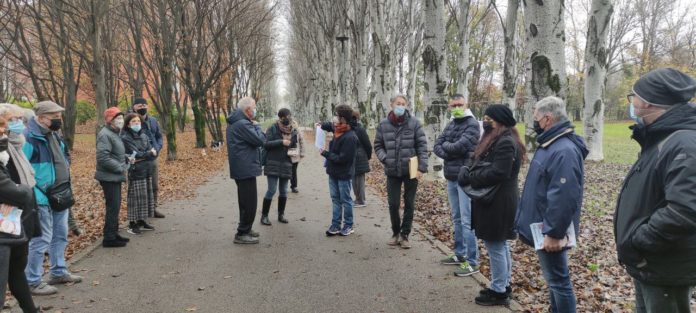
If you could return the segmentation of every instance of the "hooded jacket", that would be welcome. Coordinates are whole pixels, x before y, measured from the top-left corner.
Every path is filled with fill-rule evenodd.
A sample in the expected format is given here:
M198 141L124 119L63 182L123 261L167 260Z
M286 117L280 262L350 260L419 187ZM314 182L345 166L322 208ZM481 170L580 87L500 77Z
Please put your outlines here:
M633 138L641 145L641 151L638 159L626 176L617 203L614 219L614 230L618 259L632 277L642 282L657 285L691 286L696 284L696 103L679 104L648 126L633 125Z
M230 172L231 179L240 180L253 178L261 175L261 153L260 148L263 147L266 138L260 126L254 125L248 117L240 110L235 110L227 119L226 139Z
M538 147L530 164L519 206L516 221L517 230L523 242L529 244L533 243L530 224L534 223L543 222L543 233L553 238L560 239L564 238L568 228L573 222L577 234L579 227L579 220L583 196L584 178L584 167L583 162L588 153L583 139L574 132L572 124L568 121L556 124L537 137Z
M480 129L479 124L473 115L471 111L467 109L464 117L454 119L447 125L442 133L437 139L434 145L433 150L437 156L444 160L444 175L447 180L452 181L457 181L460 170L462 166L471 166L474 156L474 152L479 142L480 136Z

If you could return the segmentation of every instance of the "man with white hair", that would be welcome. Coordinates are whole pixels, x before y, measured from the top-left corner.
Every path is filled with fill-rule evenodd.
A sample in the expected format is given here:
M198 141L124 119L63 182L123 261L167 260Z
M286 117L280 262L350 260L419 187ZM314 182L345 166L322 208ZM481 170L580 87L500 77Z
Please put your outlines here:
M563 99L555 97L547 97L536 103L534 114L534 130L537 134L538 147L530 164L519 206L517 218L517 227L521 241L534 247L534 241L531 224L542 223L543 245L542 249L537 251L543 275L550 290L550 312L560 312L567 313L576 311L576 300L571 282L567 259L567 248L565 238L570 225L577 233L583 194L584 174L583 162L588 153L583 139L575 133L572 123L568 120Z
M229 166L230 170L230 177L235 180L237 187L240 221L233 243L240 244L259 244L259 234L252 229L257 209L257 192L256 177L262 175L260 155L260 149L264 145L266 137L258 123L254 119L256 115L256 101L250 97L245 97L240 100L238 108L227 119L227 127L226 136Z

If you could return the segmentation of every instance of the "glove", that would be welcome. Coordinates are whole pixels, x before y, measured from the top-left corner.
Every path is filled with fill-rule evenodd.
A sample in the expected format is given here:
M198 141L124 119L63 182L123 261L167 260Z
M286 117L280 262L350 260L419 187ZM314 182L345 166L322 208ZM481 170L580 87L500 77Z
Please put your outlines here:
M460 170L458 177L458 184L463 187L470 184L470 170L468 166L463 166Z

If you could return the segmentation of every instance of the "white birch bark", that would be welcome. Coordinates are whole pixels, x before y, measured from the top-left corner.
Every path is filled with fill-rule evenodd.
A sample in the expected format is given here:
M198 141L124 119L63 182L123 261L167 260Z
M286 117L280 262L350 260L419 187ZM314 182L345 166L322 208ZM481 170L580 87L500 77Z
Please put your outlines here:
M426 109L424 123L430 154L429 162L431 166L430 177L437 178L443 178L443 162L432 151L433 144L442 131L446 123L447 101L446 97L447 87L447 66L445 36L445 0L425 0L425 9L424 45L422 57L425 70L424 85L424 102Z
M535 103L548 96L557 96L565 101L567 90L567 81L565 67L565 28L564 13L565 7L563 1L549 0L537 0L533 1L523 1L526 21L526 30L527 54L529 58L525 67L527 88L527 96L525 103L525 139L528 153L533 154L536 148L536 134L533 130L533 113Z
M583 120L584 134L589 151L588 160L595 161L599 161L603 160L603 154L602 143L603 145L604 104L605 84L607 69L607 45L606 45L610 22L613 11L613 5L611 0L592 0L591 9L588 19L588 24L587 41L585 50L584 91L584 116Z
M519 0L508 0L508 4L505 23L504 32L505 55L504 64L504 69L503 78L504 76L503 89L504 103L509 107L515 117L517 113L516 90L517 92L517 50L515 45L517 30L516 30L518 14L518 8Z
M471 0L459 0L459 21L458 19L459 26L459 32L458 36L460 49L457 61L457 93L462 94L466 102L468 102L468 83L469 77L468 73L469 65L469 12Z

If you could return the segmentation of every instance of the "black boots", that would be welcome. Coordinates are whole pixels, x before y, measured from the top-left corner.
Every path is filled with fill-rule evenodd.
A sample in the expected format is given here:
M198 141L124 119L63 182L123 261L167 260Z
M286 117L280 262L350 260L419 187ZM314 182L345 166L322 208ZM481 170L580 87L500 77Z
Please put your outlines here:
M284 216L285 209L287 201L287 197L279 197L278 200L278 220L279 222L287 224L289 222L288 221Z
M268 217L269 212L272 201L272 199L268 199L264 198L263 201L262 212L261 221L260 219L261 224L266 225L271 225L271 223Z

